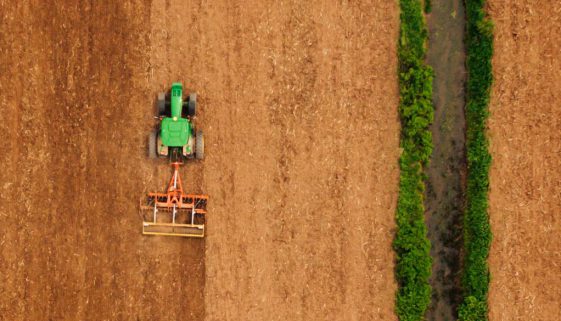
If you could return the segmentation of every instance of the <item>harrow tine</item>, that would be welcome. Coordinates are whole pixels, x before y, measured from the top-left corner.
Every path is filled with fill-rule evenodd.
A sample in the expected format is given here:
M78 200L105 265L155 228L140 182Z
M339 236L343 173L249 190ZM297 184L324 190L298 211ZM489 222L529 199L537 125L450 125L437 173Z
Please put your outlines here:
M153 222L156 223L157 221L157 214L158 210L157 207L156 202L154 202L153 215Z
M205 222L207 195L184 194L178 169L179 163L172 164L174 170L173 175L169 182L167 192L165 193L149 193L145 199L145 203L140 205L141 210L144 211L143 234L148 235L180 236L189 237L204 237ZM149 210L152 217L151 222L145 220Z

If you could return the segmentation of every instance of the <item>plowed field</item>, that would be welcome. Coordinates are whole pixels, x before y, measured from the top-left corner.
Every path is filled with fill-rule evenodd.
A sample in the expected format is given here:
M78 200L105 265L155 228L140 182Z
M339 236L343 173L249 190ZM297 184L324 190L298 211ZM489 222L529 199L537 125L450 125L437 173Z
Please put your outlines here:
M491 321L535 320L558 320L561 315L561 216L561 116L561 1L516 1L490 0L490 9L495 25L495 54L493 62L495 82L492 93L490 127L491 151L493 158L491 173L490 212L492 229L494 237L490 254L491 284L489 300Z
M398 178L398 140L396 43L398 30L398 4L388 1L337 3L238 1L36 1L0 1L0 166L0 320L393 320L395 290L392 242ZM206 160L188 164L182 171L187 191L210 194L207 239L201 240L142 236L137 200L148 190L162 190L171 172L166 163L146 160L146 138L154 123L152 117L156 94L177 80L198 93L198 127L206 132Z

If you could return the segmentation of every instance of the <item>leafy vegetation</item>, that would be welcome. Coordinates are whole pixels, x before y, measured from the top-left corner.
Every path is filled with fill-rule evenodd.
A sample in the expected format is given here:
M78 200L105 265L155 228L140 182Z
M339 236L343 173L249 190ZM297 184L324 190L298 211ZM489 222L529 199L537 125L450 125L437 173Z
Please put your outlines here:
M467 124L466 142L468 169L467 182L467 206L464 221L464 238L465 256L462 283L464 294L464 299L459 309L459 318L463 321L476 321L487 320L487 300L490 276L487 261L492 236L490 229L488 213L488 193L489 183L488 176L491 159L488 149L488 141L486 137L486 124L492 79L492 71L491 60L493 53L493 24L486 16L484 9L485 0L466 0L467 26L466 44L467 48L467 66L468 72L466 118Z
M393 245L397 255L396 277L399 285L396 301L396 311L399 319L403 321L423 320L426 311L430 303L431 289L428 282L431 272L430 242L427 238L427 229L424 222L424 207L423 203L424 181L423 167L427 165L432 151L432 137L429 127L433 119L432 92L433 70L424 63L426 49L427 33L421 0L400 0L401 15L400 38L398 45L400 99L399 111L402 127L401 135L400 180L396 219L397 223L397 232Z
M426 12L427 14L431 12L432 10L432 5L431 0L425 0L424 3L425 7L424 5L425 14Z

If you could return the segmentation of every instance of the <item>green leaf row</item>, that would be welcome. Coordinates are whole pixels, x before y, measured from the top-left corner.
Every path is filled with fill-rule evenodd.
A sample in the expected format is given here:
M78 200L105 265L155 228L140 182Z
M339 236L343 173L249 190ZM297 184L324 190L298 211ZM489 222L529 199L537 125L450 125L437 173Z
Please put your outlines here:
M492 68L491 61L493 53L493 24L487 17L484 8L485 0L466 0L467 28L466 40L467 54L467 67L468 71L466 117L467 126L466 141L467 163L468 172L467 177L467 206L464 218L464 241L465 255L462 282L464 300L459 308L459 319L463 321L488 321L488 305L487 301L490 277L487 260L492 237L490 228L488 212L489 169L491 161L486 134L486 125L492 80Z
M400 39L398 45L400 101L399 112L402 126L400 145L402 149L400 160L400 173L399 192L396 217L397 230L393 245L397 257L396 268L396 277L398 284L396 303L396 313L400 321L413 321L422 320L430 303L431 291L429 283L432 261L430 254L430 243L427 237L427 230L424 220L424 208L423 199L425 175L422 168L428 164L432 150L432 136L429 127L433 120L432 87L433 71L424 61L426 51L427 31L423 13L423 5L421 0L400 0Z

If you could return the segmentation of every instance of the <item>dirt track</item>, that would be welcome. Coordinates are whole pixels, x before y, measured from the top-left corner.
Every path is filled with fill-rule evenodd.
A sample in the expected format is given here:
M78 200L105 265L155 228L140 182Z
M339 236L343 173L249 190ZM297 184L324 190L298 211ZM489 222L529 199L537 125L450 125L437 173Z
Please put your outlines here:
M561 3L557 1L518 1L490 0L490 8L495 24L495 54L493 62L495 83L492 94L490 126L491 150L493 157L491 176L490 206L491 224L494 236L490 255L491 283L489 302L491 321L535 320L558 320L561 315L561 251L561 222L559 214L561 210L561 65Z
M224 0L208 3L157 0L107 3L62 1L0 2L0 136L5 153L0 154L0 272L0 320L202 320L266 320L393 320L394 287L392 245L397 189L398 134L395 42L398 28L397 5L383 1L363 6L359 4L233 3ZM153 123L151 109L156 93L177 79L198 92L201 113L196 123L206 132L207 159L202 163L188 165L184 172L188 190L210 194L207 241L142 237L136 203L145 191L162 188L170 172L165 164L146 161L145 138Z
M465 96L464 91L466 78L464 37L465 23L465 8L462 0L432 0L432 10L427 20L430 40L427 56L427 61L433 68L435 75L433 84L434 120L431 128L434 147L430 162L426 171L428 176L425 200L428 235L431 242L431 254L433 258L432 275L430 281L432 289L432 302L425 319L432 321L457 320L457 307L461 300L461 275L462 221L464 209L466 163L465 152Z

